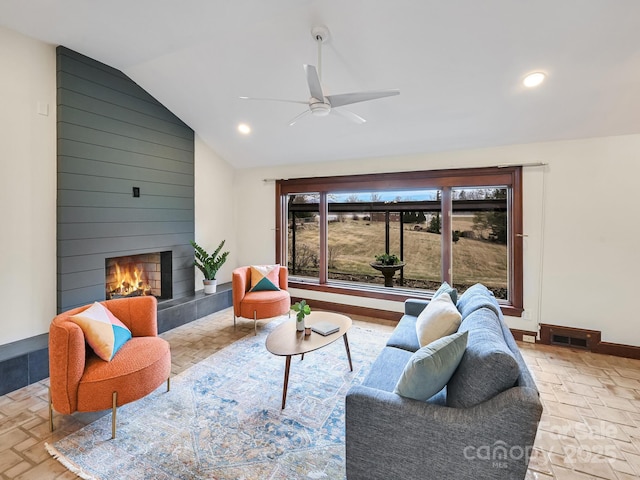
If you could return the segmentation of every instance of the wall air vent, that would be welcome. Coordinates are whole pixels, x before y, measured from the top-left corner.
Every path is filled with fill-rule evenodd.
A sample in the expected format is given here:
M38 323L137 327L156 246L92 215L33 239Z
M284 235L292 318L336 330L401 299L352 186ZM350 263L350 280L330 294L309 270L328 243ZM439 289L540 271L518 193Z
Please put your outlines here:
M588 330L576 328L559 326L555 325L540 324L540 333L541 343L546 344L576 348L591 351L601 342L601 331Z

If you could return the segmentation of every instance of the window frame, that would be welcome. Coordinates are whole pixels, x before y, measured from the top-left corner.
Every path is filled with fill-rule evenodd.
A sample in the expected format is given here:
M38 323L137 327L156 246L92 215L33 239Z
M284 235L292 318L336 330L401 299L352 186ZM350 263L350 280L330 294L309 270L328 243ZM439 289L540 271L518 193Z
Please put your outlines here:
M432 293L406 292L359 285L336 285L327 282L327 237L328 193L368 191L405 190L428 188L442 188L442 212L451 211L452 207L451 188L506 186L511 193L507 196L509 219L508 248L509 282L510 301L499 301L504 315L520 316L523 310L523 236L522 167L518 166L433 170L322 177L314 177L276 180L275 196L276 204L276 262L284 264L287 257L287 196L292 193L320 193L319 213L320 217L320 243L319 282L289 280L289 286L293 288L396 301L400 302L410 298L431 299ZM450 235L442 235L442 278L451 282L452 242ZM451 216L443 214L442 232L451 230Z

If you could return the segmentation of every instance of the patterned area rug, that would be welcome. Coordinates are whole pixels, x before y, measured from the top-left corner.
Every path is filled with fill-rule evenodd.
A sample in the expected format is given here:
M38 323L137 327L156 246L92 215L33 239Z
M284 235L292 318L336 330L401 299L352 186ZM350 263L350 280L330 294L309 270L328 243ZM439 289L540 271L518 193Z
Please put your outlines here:
M285 358L272 355L265 348L265 337L280 321L272 321L256 336L245 337L173 378L170 393L162 386L146 398L118 409L117 439L111 440L111 414L107 415L47 448L65 466L82 478L107 480L112 479L341 479L345 477L344 456L344 397L350 386L361 382L386 340L385 334L353 326L348 334L354 371L350 373L343 340L339 339L325 348L292 359L286 408L281 410L281 403Z

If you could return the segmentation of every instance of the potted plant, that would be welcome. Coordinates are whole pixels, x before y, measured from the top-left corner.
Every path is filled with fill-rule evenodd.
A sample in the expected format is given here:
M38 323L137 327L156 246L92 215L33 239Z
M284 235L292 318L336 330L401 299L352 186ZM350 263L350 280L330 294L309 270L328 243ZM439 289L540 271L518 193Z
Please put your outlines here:
M194 241L191 241L191 245L194 247L195 253L195 258L194 265L203 273L204 277L203 283L204 285L204 294L210 294L215 293L217 284L216 275L218 271L225 262L229 253L228 251L221 254L220 253L225 242L223 239L219 245L211 255Z
M391 254L386 253L378 255L375 256L375 260L377 264L386 265L396 265L400 263L400 261L398 257L394 254Z
M296 330L301 331L305 330L305 324L304 320L305 316L311 313L311 307L307 304L305 300L301 300L293 305L292 308L297 313Z
M396 255L385 253L375 256L375 262L370 263L371 266L382 273L384 277L384 283L385 287L393 287L393 278L396 271L402 269L405 265Z

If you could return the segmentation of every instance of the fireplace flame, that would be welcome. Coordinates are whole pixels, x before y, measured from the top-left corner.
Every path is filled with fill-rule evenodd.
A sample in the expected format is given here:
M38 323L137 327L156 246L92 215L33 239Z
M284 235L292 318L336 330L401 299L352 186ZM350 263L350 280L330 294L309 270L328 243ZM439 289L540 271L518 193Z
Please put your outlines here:
M151 288L145 276L144 271L140 270L133 264L129 263L122 266L116 262L115 265L115 282L111 283L109 288L111 298L131 296L152 295Z

